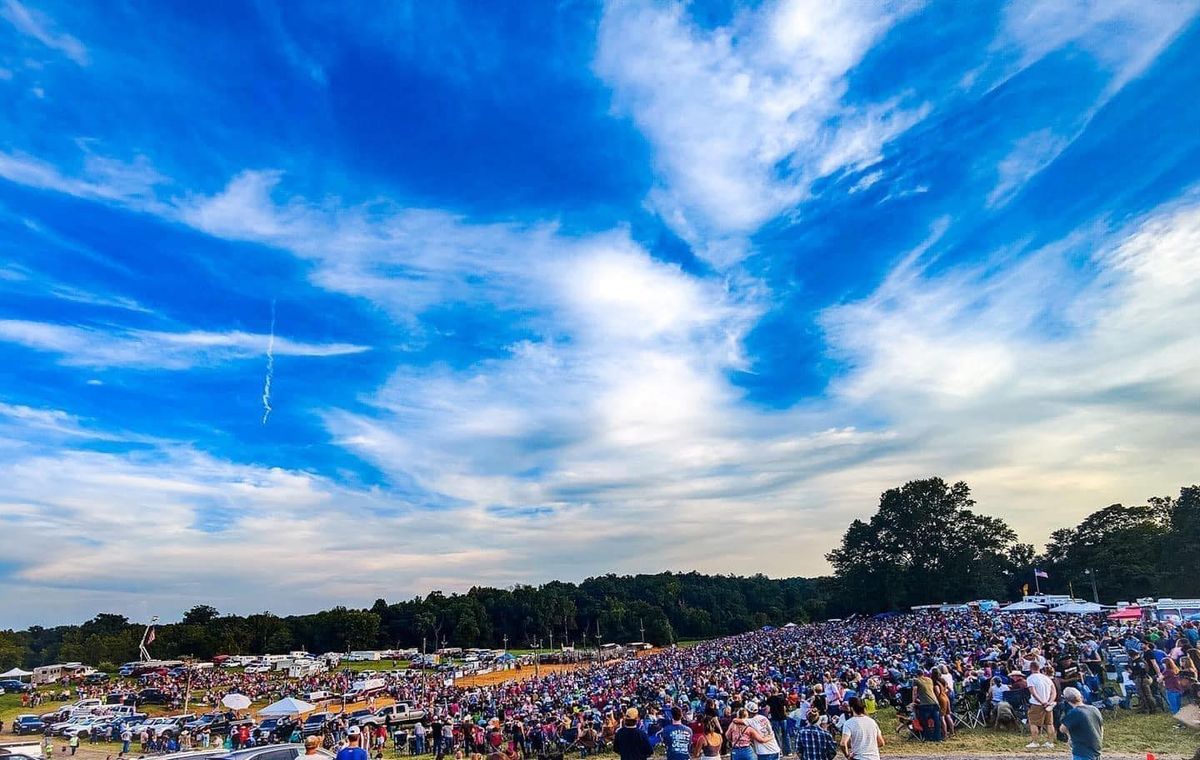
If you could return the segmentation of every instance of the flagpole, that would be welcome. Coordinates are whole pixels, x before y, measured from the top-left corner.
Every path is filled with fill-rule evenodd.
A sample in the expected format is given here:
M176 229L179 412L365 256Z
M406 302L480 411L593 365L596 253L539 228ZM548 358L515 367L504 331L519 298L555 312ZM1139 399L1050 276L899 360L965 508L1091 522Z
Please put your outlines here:
M1035 587L1036 593L1040 595L1040 588L1039 575L1037 569L1034 569Z

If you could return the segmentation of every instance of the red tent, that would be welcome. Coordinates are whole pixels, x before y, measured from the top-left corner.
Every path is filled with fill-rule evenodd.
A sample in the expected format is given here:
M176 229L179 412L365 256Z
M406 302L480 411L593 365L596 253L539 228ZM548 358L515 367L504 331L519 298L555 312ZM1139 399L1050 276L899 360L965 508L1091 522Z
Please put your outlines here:
M1139 607L1127 607L1112 613L1107 616L1109 620L1136 620L1142 618L1142 609Z

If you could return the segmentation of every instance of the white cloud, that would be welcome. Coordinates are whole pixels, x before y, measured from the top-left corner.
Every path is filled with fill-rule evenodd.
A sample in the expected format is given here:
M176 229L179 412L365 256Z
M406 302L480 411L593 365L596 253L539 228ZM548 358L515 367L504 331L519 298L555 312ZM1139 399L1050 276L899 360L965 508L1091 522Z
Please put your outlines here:
M1003 267L958 270L932 275L910 268L898 270L872 297L829 310L823 319L832 348L851 368L833 387L834 403L884 416L888 428L910 444L906 459L928 463L930 472L954 473L975 485L983 504L1004 512L1034 540L1092 509L1114 501L1132 502L1195 481L1194 463L1200 455L1200 340L1191 326L1200 321L1200 275L1193 256L1200 243L1200 207L1185 206L1163 212L1117 236L1081 235ZM1081 283L1071 257L1092 249L1093 277Z
M620 2L608 3L602 20L595 70L614 87L617 105L630 112L655 149L661 184L652 199L664 218L712 259L722 263L740 254L739 246L720 243L754 231L767 220L804 199L814 179L845 169L864 167L878 160L883 144L924 115L924 109L906 110L894 102L859 105L847 102L847 75L897 20L917 5L913 3L796 2L770 2L760 9L741 11L728 27L705 31L688 18L685 5Z
M87 66L89 62L88 50L75 36L56 30L53 21L38 11L28 8L16 0L5 0L0 7L0 15L21 33L34 39L46 47L57 51L81 66Z
M197 331L171 332L74 326L24 320L0 320L0 340L20 345L36 350L59 354L63 365L94 367L123 367L176 370L233 360L260 357L265 354L269 336L238 331L220 332ZM314 344L295 341L276 336L274 348L275 354L281 356L327 357L365 352L369 347L341 343Z
M1014 0L1005 5L1000 33L996 43L1000 47L1016 46L1020 53L1019 64L1022 68L1051 53L1073 47L1087 51L1112 72L1113 80L1106 93L1110 95L1141 74L1200 9L1200 4L1194 0L1171 0L1155 3L1146 3L1135 0L1108 0L1101 2L1086 0L1064 0L1048 3L1035 0Z
M56 166L38 158L15 152L0 152L0 178L31 187L58 192L86 199L114 202L145 211L161 210L154 198L155 188L163 182L163 178L149 164L143 156L129 163L89 154L85 155L82 170L78 177L67 176Z

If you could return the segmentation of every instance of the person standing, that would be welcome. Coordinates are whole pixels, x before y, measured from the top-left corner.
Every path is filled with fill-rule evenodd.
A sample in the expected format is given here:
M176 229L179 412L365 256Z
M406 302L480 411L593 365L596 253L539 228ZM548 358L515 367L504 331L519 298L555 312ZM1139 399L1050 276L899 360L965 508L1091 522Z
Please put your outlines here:
M613 747L622 760L647 760L654 751L648 735L639 725L639 710L635 707L631 707L626 711L622 726L616 732L614 736Z
M361 733L358 726L350 726L347 731L347 746L338 751L336 756L336 760L369 760L369 756L367 750L360 746Z
M772 694L765 700L769 711L770 724L777 740L781 744L783 757L792 754L791 744L787 729L787 700L781 688L777 685L772 688Z
M747 703L748 714L747 725L752 742L756 760L779 760L781 750L769 719L759 711L759 705L752 700Z
M71 755L75 755L79 746L79 740L78 733L74 733L76 734L72 734L68 742L68 747L69 745Z
M912 680L912 701L921 729L922 738L928 741L941 741L944 736L944 725L940 705L933 680L930 672L926 670Z
M670 713L671 723L663 728L661 732L661 740L665 747L667 760L690 760L690 754L693 732L688 726L682 724L682 710L678 707L670 707Z
M1032 741L1025 747L1030 749L1037 748L1039 732L1045 735L1046 739L1040 747L1053 748L1053 713L1057 698L1057 690L1052 679L1041 671L1037 664L1033 663L1026 683L1029 693L1028 723Z
M818 725L822 715L816 710L811 710L805 717L797 734L796 743L797 757L801 760L833 760L837 753L837 745L832 736Z
M845 721L842 728L841 748L847 760L881 760L879 751L885 744L883 736L876 722L865 714L864 706L859 698L851 697L850 706L853 717Z
M1095 707L1084 702L1081 692L1072 686L1063 690L1063 696L1068 708L1061 721L1061 726L1068 736L1072 755L1075 760L1100 760L1103 739L1103 718L1101 712Z

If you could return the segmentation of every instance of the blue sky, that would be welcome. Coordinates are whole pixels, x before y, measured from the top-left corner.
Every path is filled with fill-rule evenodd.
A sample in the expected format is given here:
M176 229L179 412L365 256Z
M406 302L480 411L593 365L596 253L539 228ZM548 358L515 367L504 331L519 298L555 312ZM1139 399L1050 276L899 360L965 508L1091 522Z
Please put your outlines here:
M1133 503L1195 481L1200 452L1200 136L1197 2L822 3L355 3L100 4L0 2L0 319L0 595L9 625L80 619L100 610L171 616L199 601L230 611L296 612L429 591L663 569L814 575L850 519L870 513L882 489L931 474L971 482L983 510L1004 516L1031 543L1113 501Z

